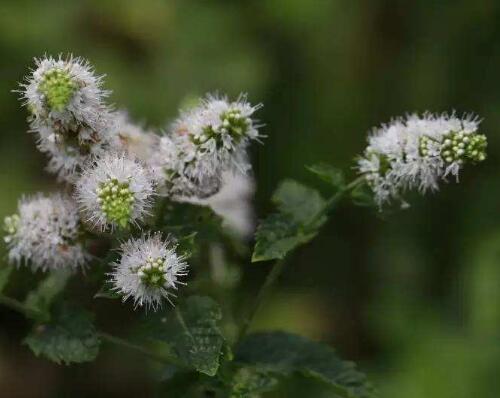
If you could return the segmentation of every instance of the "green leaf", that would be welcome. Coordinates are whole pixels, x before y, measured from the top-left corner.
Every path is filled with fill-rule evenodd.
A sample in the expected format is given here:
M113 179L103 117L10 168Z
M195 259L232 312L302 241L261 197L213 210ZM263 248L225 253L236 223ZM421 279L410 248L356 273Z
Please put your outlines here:
M260 397L260 394L271 391L276 387L279 381L275 373L267 369L249 366L245 366L236 370L232 380L231 387L230 398L256 398Z
M294 221L300 223L307 223L324 207L325 203L319 192L303 185L293 180L284 180L279 186L273 195L272 199L280 213L288 216Z
M357 371L353 363L341 360L329 346L311 341L301 336L282 332L271 332L267 333L259 333L248 336L237 349L235 361L257 367L263 367L268 370L273 370L287 376L295 372L299 372L305 375L326 383L339 398L368 398L374 396L374 389L363 374Z
M284 258L286 254L297 247L306 243L316 236L318 229L326 220L325 216L316 218L325 206L325 201L317 191L292 180L286 180L280 184L271 199L277 207L278 213L273 214L261 222L256 233L256 243L252 258L253 262Z
M25 304L29 309L40 312L42 316L42 320L47 321L50 316L50 308L54 300L64 289L71 274L71 270L61 269L50 273L45 279L41 281L37 288L29 293L25 300Z
M324 163L321 163L306 167L311 172L316 175L321 179L337 189L342 189L345 185L345 179L344 175L342 171L328 164Z
M151 338L162 341L168 345L172 353L182 362L201 373L211 376L215 375L219 367L220 357L225 353L225 340L218 326L222 316L220 308L217 303L208 297L191 296L181 303L173 310L166 312L160 312L147 318L144 326L147 335Z
M10 265L4 265L0 266L0 293L3 291L7 284L9 280L10 275L13 269L14 268Z
M99 350L100 340L96 332L92 321L92 317L85 311L64 305L55 312L50 323L36 325L33 331L28 335L24 341L31 349L36 356L43 356L59 364L62 363L66 364L88 362L94 360L98 354Z
M292 221L289 216L277 213L270 215L267 219L263 220L259 226L256 233L256 243L252 257L252 262L256 262L277 259L283 259L287 253L291 251L297 247L306 243L313 239L316 235L317 231L307 233L300 228L300 225Z

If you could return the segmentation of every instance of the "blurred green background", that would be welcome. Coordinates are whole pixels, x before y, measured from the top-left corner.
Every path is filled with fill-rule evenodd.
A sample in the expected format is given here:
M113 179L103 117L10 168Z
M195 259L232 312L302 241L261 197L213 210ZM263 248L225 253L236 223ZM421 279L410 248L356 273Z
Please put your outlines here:
M320 161L330 162L352 174L353 157L364 149L366 132L373 126L409 111L443 111L474 112L484 119L481 130L489 136L489 160L464 172L460 184L445 184L439 194L411 198L412 208L381 218L372 210L341 206L319 238L296 254L269 305L260 314L256 328L277 328L295 331L332 344L342 356L359 362L386 398L427 398L498 397L500 354L500 205L497 197L500 193L500 141L496 133L500 120L500 2L496 0L368 0L175 0L58 1L2 0L0 7L0 107L1 111L0 158L0 216L13 212L19 195L56 188L51 177L44 172L45 159L34 148L34 137L26 133L26 116L13 92L37 56L70 52L88 58L99 73L106 73L106 88L113 90L112 101L151 126L161 128L176 115L178 105L188 97L218 90L234 96L243 90L252 101L266 104L260 114L268 139L252 153L258 187L255 204L260 217L270 210L269 196L281 178L290 177L317 184L303 166ZM153 393L145 362L127 354L104 349L96 363L67 368L34 358L28 348L19 344L28 326L20 316L0 307L0 397L146 397ZM252 296L270 264L257 264L246 270L250 276L247 294ZM298 395L298 386L287 386L280 396L313 396L311 388Z

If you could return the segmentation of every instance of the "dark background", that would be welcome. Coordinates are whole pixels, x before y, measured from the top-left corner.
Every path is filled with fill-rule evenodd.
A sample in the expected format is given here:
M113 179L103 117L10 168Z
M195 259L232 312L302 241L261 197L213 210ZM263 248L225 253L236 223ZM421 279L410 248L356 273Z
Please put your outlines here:
M438 194L411 197L411 209L382 217L371 210L342 205L318 238L295 255L271 301L260 314L256 327L292 330L332 344L342 356L357 361L376 383L383 397L428 398L497 397L500 386L498 371L500 360L500 222L498 218L500 185L498 127L500 120L500 2L492 0L425 1L339 0L169 1L163 0L69 1L3 0L0 5L0 216L12 213L21 194L56 189L53 178L44 172L45 158L34 149L34 137L27 133L26 114L12 91L27 72L34 56L71 52L89 59L99 73L106 73L106 88L113 90L112 101L154 128L163 128L177 113L178 106L188 98L217 90L233 95L247 91L252 102L266 105L259 114L269 138L252 152L257 180L256 210L262 218L270 209L269 198L278 181L289 176L320 187L303 166L320 161L330 162L352 174L353 158L364 149L366 133L373 126L410 111L442 111L474 112L484 119L480 130L489 136L489 160L477 167L469 167L462 175L460 184L444 184ZM127 353L105 348L95 364L64 368L33 357L26 346L19 345L29 326L20 316L0 308L0 397L106 397L151 396L150 363ZM252 295L270 266L264 262L247 268L250 279L246 294ZM20 292L29 274L21 270L16 277Z

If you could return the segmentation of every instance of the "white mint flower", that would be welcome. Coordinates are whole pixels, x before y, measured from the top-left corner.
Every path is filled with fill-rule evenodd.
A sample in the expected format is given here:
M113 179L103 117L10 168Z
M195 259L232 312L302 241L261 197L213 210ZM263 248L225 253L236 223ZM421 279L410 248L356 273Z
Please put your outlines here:
M154 133L146 130L142 127L132 122L128 114L124 111L118 111L113 113L113 120L111 126L111 149L118 153L125 153L130 157L134 157L144 162L149 162L154 155L160 142L160 137Z
M4 227L6 234L4 239L7 244L9 261L18 265L25 263L30 263L33 269L40 269L44 270L66 268L75 269L84 265L89 256L84 249L79 239L81 228L77 206L71 199L57 194L46 197L40 194L32 198L23 199L19 202L17 214L5 218Z
M460 118L453 114L434 115L426 112L422 116L415 114L409 115L404 118L398 118L374 131L368 139L369 144L363 155L358 161L358 171L363 175L374 192L376 202L381 206L392 199L401 199L402 193L408 189L417 189L424 194L428 190L437 190L439 181L444 180L450 175L458 180L459 172L466 163L477 163L485 160L487 143L486 136L477 132L479 124L477 118L470 116Z
M182 256L176 255L176 247L168 240L163 240L160 232L152 235L145 235L138 239L131 239L123 243L121 247L121 259L113 265L113 270L110 275L114 290L123 295L123 300L133 299L135 307L146 307L155 310L162 305L164 298L170 303L178 284L183 283L178 280L187 274L187 264Z
M246 151L251 141L258 140L261 136L258 131L260 125L253 119L253 115L262 105L251 106L247 101L245 96L240 96L237 101L229 102L226 97L207 96L199 106L182 113L179 119L174 122L168 135L162 138L163 146L168 148L163 155L160 148L156 164L162 171L163 176L171 193L175 195L188 196L194 196L202 198L215 194L221 187L222 173L229 170L245 174L250 168L246 155Z
M125 228L132 223L136 223L149 214L154 193L154 183L151 173L140 161L128 158L124 154L120 155L109 153L96 161L85 169L76 184L75 195L81 209L85 216L85 221L104 230L109 228L113 229L117 227Z
M70 57L66 58L48 58L36 59L36 68L22 86L21 94L25 104L31 115L30 120L30 130L36 134L39 150L49 155L50 159L48 170L58 175L60 179L73 182L75 175L88 159L102 154L108 148L110 139L109 135L110 113L103 100L110 94L102 89L102 77L96 77L90 65L81 58Z
M45 122L51 125L58 124L61 130L73 130L76 125L83 124L94 130L100 130L102 119L101 113L107 109L103 102L104 98L108 96L109 92L102 89L102 77L95 76L92 68L88 62L82 59L70 56L64 59L60 56L58 59L50 58L35 59L36 67L27 79L27 83L23 84L22 96L29 111L36 121Z
M155 179L163 189L162 194L170 196L177 196L203 198L209 197L218 191L221 185L221 172L216 164L208 159L201 159L195 160L194 155L195 155L194 148L189 141L174 141L169 135L165 135L160 138L160 143L150 161L154 173Z

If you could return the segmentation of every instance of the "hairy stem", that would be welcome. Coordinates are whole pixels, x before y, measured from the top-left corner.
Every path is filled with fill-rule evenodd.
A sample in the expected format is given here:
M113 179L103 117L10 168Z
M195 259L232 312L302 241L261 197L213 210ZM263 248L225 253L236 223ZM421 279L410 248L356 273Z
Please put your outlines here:
M286 260L282 259L275 263L266 278L258 293L254 303L247 318L244 321L239 333L237 341L238 342L246 335L251 324L262 304L268 296L284 269L285 261ZM355 179L350 183L338 191L327 200L325 204L305 227L305 229L314 228L316 227L318 222L331 211L340 200L348 193L363 183L365 180L364 175Z
M39 311L28 307L22 302L12 298L0 294L0 304L20 313L28 318L33 319L39 319L44 315Z

